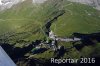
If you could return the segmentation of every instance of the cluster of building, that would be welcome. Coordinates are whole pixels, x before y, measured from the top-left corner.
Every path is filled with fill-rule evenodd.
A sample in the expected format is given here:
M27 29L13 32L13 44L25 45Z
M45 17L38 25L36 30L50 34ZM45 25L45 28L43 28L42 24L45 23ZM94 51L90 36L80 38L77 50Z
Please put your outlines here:
M51 40L51 42L48 41L48 40L45 42L39 42L41 43L35 46L34 47L32 52L45 48L48 49L53 49L51 50L56 51L60 49L61 49L62 46L58 45L57 42L58 41L67 42L80 41L82 39L78 38L62 38L56 37L58 36L54 34L53 31L50 31L49 33L49 37Z

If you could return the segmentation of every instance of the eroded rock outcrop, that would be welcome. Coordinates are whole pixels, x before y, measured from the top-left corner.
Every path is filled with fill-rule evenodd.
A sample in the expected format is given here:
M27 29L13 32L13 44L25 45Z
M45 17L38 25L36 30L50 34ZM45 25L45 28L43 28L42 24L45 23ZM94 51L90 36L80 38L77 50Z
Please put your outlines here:
M0 0L0 10L3 10L11 8L12 6L21 2L26 1L24 0Z

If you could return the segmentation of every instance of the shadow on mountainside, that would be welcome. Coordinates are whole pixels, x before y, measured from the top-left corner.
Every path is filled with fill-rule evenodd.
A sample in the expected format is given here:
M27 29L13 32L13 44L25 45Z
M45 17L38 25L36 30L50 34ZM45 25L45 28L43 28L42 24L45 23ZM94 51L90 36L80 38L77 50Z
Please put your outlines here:
M100 33L95 33L87 34L77 33L73 33L73 36L81 39L81 43L78 44L78 42L74 42L73 44L75 48L76 47L77 50L79 50L85 46L92 45L94 45L100 42ZM75 43L76 43L76 44L75 45Z
M2 47L11 58L18 66L36 66L37 63L39 63L39 64L43 62L41 60L32 58L33 59L29 58L31 59L27 58L28 57L24 55L27 53L31 53L30 52L33 48L33 44L39 44L41 42L38 40L34 41L36 42L32 42L32 44L31 44L26 47L21 48L19 47L15 47L12 45L5 43L0 43L0 44Z
M1 45L2 47L12 59L16 62L17 62L19 58L24 58L24 55L29 52L32 48L32 47L31 43L29 46L21 48L12 46L13 45L7 44L3 44Z

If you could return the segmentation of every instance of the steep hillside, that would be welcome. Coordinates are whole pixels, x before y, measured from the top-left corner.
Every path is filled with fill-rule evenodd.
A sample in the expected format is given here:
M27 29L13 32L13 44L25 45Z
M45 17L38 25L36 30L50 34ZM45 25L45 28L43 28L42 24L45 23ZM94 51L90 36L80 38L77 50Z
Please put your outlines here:
M37 5L37 6L32 3L32 0L28 0L22 3L18 3L20 4L16 5L9 9L5 11L1 11L0 14L0 31L1 29L0 33L1 37L0 38L6 40L6 42L10 42L12 45L14 41L15 44L17 40L19 40L32 41L41 39L41 40L45 37L44 34L44 30L43 32L42 28L46 22L46 19L47 21L49 17L52 18L50 17L54 15L52 13L56 11L57 10L59 9L57 8L58 6L53 7L54 5L51 6L47 4L43 5L45 4ZM49 6L46 6L47 5Z
M67 4L63 2L64 6L63 4L62 6L65 11L65 14L58 18L57 21L55 21L51 28L52 28L52 29L54 32L55 33L59 36L66 36L71 35L76 32L83 33L87 33L85 34L99 32L100 30L99 31L100 26L99 28L100 22L99 23L100 19L100 11L98 11L94 9L93 8L93 7L88 6L80 4L73 3L69 3ZM63 29L65 30L62 30Z
M47 64L50 60L52 58L71 58L75 59L76 58L80 60L81 57L88 57L92 58L93 57L100 57L100 51L99 53L100 47L100 11L96 9L94 9L94 7L79 3L69 1L65 0L46 0L48 1L42 0L43 1L37 0L40 2L36 2L36 0L34 0L35 2L33 3L33 0L27 0L22 2L12 6L12 7L6 10L0 11L0 44L7 52L10 55L17 65L26 66L34 66L34 62L36 65L40 63L43 64Z

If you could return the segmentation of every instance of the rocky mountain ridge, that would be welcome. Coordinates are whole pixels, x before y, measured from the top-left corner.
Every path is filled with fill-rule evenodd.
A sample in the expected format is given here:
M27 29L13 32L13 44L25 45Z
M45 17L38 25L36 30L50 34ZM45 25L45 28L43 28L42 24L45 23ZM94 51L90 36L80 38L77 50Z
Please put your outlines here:
M19 3L25 1L23 0L0 0L0 9L1 11L7 9L11 8L12 6Z
M20 2L26 1L24 0L0 0L0 10L8 9L12 7L14 5ZM89 5L94 7L99 10L100 10L100 0L68 0L68 1L80 3ZM33 3L39 3L37 4L43 3L48 0L32 0Z
M67 1L76 2L89 5L94 7L99 10L100 10L100 0L69 0Z

